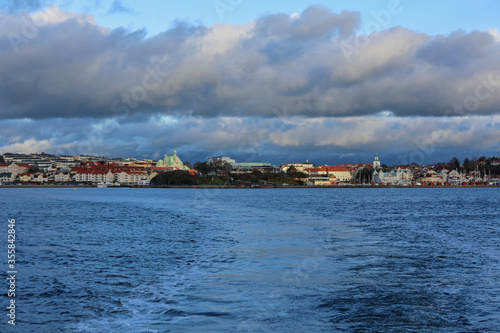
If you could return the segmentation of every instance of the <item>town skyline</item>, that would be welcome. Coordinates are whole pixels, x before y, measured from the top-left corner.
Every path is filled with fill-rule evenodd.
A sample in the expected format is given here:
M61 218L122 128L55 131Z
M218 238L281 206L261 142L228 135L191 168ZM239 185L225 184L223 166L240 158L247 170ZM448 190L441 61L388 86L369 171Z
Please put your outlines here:
M174 149L172 155L165 154L163 159L158 160L127 158L112 158L100 156L61 156L45 154L9 154L0 155L0 185L58 185L69 186L78 185L103 187L112 186L123 186L194 185L223 186L249 187L256 186L265 187L287 186L291 184L295 186L351 186L355 184L366 186L392 186L443 186L496 185L500 184L500 157L485 157L466 159L462 163L455 157L448 162L435 165L404 165L386 166L376 154L372 163L351 162L337 165L318 165L313 161L284 163L279 165L263 162L241 162L226 156L214 156L205 161L198 161L193 164L187 161L182 161ZM260 185L252 184L260 181ZM267 179L267 185L262 183Z
M70 157L77 156L82 156L91 158L98 161L100 157L104 160L148 160L155 161L162 160L162 157L173 151L182 156L184 161L193 165L198 162L205 162L215 157L227 156L239 162L265 162L273 165L277 165L295 163L311 163L315 165L337 165L353 163L371 163L376 156L381 160L383 165L391 167L395 166L416 164L417 165L430 165L445 164L455 158L462 163L465 160L477 160L481 158L493 159L500 158L500 153L496 155L481 155L476 153L459 155L455 155L447 157L437 157L432 162L423 156L424 152L416 150L407 154L396 156L394 164L390 160L383 158L387 155L376 152L362 154L363 158L359 159L355 158L359 154L346 154L342 157L334 158L325 157L317 159L310 159L311 155L305 155L307 158L300 158L296 159L289 156L285 161L275 157L265 158L266 154L244 154L239 158L240 155L220 154L208 154L204 153L195 156L202 156L198 159L189 159L194 155L185 154L174 149L168 149L161 153L155 153L154 155L146 157L140 156L129 156L121 154L108 155L90 154L55 154L41 151L28 153L26 152L0 152L0 158L7 154L32 156L36 155L41 156L46 155Z
M500 162L500 155L496 156L475 156L467 156L463 159L460 159L456 156L451 157L447 160L443 160L433 163L418 163L414 161L410 163L400 163L390 164L383 160L378 153L374 153L369 161L364 161L351 159L351 160L338 163L323 163L313 160L290 160L279 163L274 163L266 160L255 158L251 160L233 158L230 156L214 155L201 160L191 161L182 157L183 162L178 160L176 168L181 169L178 163L187 164L192 166L198 163L208 162L220 159L226 159L236 163L263 163L276 166L306 163L317 166L334 165L356 165L372 164L377 160L377 165L391 167L415 165L426 166L445 165L452 162L461 166L466 163L490 160L494 162L493 166L498 166ZM37 161L49 160L53 157L57 158L62 157L61 161L65 160L84 161L88 161L123 162L145 161L148 163L157 163L157 166L165 166L170 163L166 161L170 159L176 160L179 155L176 149L168 150L158 159L152 159L129 156L112 156L79 154L71 155L59 155L42 152L32 153L17 153L7 152L0 155L0 162L4 163L17 161L21 163L29 163L30 160ZM171 156L167 154L173 153ZM486 163L481 164L486 166Z

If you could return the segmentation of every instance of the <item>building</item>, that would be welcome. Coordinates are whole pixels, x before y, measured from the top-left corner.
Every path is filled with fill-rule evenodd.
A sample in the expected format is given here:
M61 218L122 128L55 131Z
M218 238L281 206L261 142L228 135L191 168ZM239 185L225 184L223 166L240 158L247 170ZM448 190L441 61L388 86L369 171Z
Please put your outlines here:
M32 180L33 182L44 183L48 183L48 176L47 176L42 173L36 173L32 175Z
M188 170L190 169L186 166L184 164L177 155L176 150L174 150L172 156L169 156L165 155L163 160L159 160L156 164L157 167L171 168L173 170Z
M306 180L307 185L310 186L329 186L334 185L338 183L333 175L329 177L311 177Z
M19 174L19 177L21 182L30 182L32 179L32 174L30 173L23 173Z
M376 155L374 160L373 163L373 167L374 169L378 169L381 168L380 159L379 161L378 155Z
M237 162L229 157L216 156L218 157L213 157L209 158L207 162L210 164L211 163L215 163L219 161L224 161L230 164L235 164L233 163Z
M428 170L427 172L423 174L424 175L420 177L420 181L424 183L435 183L435 184L439 183L443 183L447 181L447 174L440 174L433 170Z
M0 172L0 182L3 183L9 183L14 181L16 177L11 173L9 172Z
M58 183L63 182L70 182L71 180L71 178L69 172L59 172L54 175L54 181Z
M312 168L315 166L311 163L305 162L307 163L284 163L281 165L280 165L282 172L286 173L292 166L296 171L297 172L305 172L305 169Z
M148 175L141 172L133 171L122 171L113 175L113 181L122 185L129 185L142 184L146 182L149 182L149 177Z
M336 183L337 182L347 182L352 180L353 171L354 169L350 167L340 166L331 166L323 165L325 166L309 168L305 169L305 171L309 176L310 181L318 182L322 179L324 180L325 178L329 179L328 181Z
M461 173L460 173L456 170L452 170L447 173L447 182L448 182L452 185L457 185L462 183L463 182L463 178Z
M31 165L20 163L13 163L7 166L8 171L6 172L9 172L13 174L13 177L15 177L19 174L22 173L26 173L31 166Z
M71 169L70 173L73 177L74 181L78 183L108 183L117 182L126 185L133 185L143 180L149 179L146 169L141 167L121 166L115 163L109 164L98 162L87 161L82 165ZM54 180L56 177L64 179L64 175L60 176L54 175Z
M413 174L409 168L399 167L395 169L388 172L384 172L381 170L377 171L377 170L374 171L372 176L373 182L380 184L406 185L410 185L413 178Z
M236 174L250 173L258 171L264 173L281 173L281 168L274 166L269 163L255 162L239 162L241 163L236 162L231 164L231 173Z

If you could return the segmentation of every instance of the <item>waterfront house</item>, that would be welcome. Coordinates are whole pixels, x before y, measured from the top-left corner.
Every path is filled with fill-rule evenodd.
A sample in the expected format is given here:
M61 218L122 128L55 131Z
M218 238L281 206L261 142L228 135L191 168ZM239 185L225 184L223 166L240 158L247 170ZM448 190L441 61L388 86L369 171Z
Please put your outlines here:
M8 166L8 172L12 173L14 176L14 177L21 173L26 173L31 166L32 165L20 163L16 164L17 163L13 163Z
M12 173L8 172L4 172L0 173L0 182L5 183L9 183L14 181L15 180L15 176Z
M341 166L330 166L324 165L320 167L307 168L305 170L309 176L309 180L312 178L321 177L325 177L330 178L331 176L335 177L335 182L347 182L352 180L352 174L354 169L349 167Z
M61 172L54 174L54 181L57 183L66 182L70 182L71 180L69 172Z
M411 171L409 167L399 167L395 169L388 172L384 172L381 170L373 172L372 178L374 182L380 184L380 183L384 184L403 185L410 185L412 181L413 177L413 173Z
M30 173L23 173L19 174L19 177L21 182L30 182L32 179L32 174Z
M451 184L452 185L457 185L462 183L463 182L463 178L461 174L456 170L452 170L447 173L447 182Z

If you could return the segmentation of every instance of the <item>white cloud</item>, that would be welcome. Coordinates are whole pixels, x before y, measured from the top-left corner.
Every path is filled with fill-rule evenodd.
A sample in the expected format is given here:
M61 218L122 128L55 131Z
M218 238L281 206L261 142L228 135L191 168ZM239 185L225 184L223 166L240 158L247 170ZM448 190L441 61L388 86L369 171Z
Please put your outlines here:
M496 28L490 28L492 29L488 29L488 33L489 33L494 37L496 42L500 42L500 33L498 29Z
M38 141L34 139L29 139L22 142L18 142L7 145L6 146L0 147L0 151L5 152L13 152L34 153L41 152L48 149L52 148L52 140L42 140Z
M69 20L75 20L81 24L89 23L87 24L97 25L93 15L74 13L76 12L67 12L61 10L55 5L49 7L42 11L31 14L29 14L32 20L36 26L40 27L44 25L57 24L65 22Z

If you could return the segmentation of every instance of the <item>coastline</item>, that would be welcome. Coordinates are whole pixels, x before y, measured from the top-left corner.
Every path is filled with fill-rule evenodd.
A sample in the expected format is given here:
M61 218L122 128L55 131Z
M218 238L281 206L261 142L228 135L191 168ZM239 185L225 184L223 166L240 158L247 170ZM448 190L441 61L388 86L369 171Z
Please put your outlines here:
M270 188L248 187L236 187L232 185L172 185L150 186L144 186L133 185L129 186L111 186L105 188L129 188L140 189L175 188L200 189L233 189L248 190L283 189L292 188L311 189L334 188L345 188L343 189L352 188L498 188L500 185L450 185L418 186L414 185L406 186L392 186L383 185L375 186L369 185L365 186L361 185L349 185L327 186L282 186ZM0 185L0 188L17 188L21 189L28 188L98 188L97 186L87 185Z

